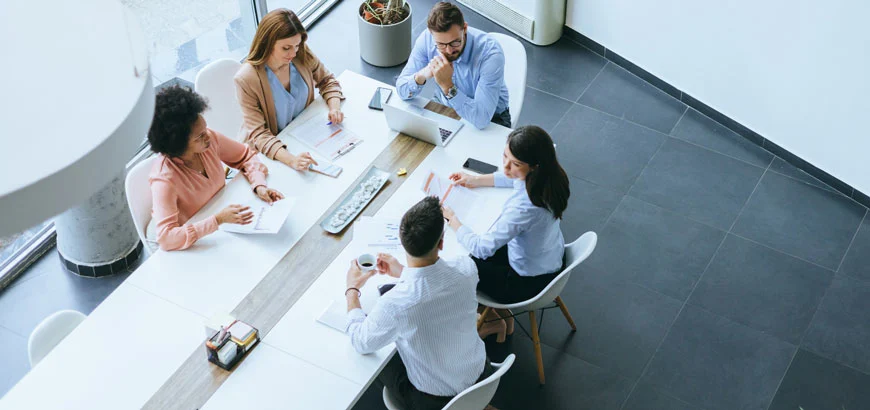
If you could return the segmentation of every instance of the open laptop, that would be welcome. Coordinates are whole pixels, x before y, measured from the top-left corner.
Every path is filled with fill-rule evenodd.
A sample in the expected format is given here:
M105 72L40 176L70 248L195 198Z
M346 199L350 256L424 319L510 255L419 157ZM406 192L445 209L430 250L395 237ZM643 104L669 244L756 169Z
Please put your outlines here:
M414 106L406 109L387 104L383 106L388 125L392 129L407 135L438 146L445 146L465 124L457 120Z

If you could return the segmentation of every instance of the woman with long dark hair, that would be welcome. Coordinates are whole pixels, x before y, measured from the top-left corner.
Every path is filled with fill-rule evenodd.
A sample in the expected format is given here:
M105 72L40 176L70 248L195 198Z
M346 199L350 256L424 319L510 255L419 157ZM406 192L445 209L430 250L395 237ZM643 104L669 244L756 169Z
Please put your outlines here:
M545 288L562 270L564 262L564 240L560 227L560 220L567 206L570 193L568 176L558 161L552 139L544 130L536 126L524 126L513 131L508 137L503 156L503 171L487 175L475 176L456 172L449 177L455 184L471 188L486 186L513 188L514 192L506 202L496 222L488 232L479 235L461 223L453 211L445 206L444 215L462 245L469 250L479 272L478 290L502 303L514 303L529 299ZM500 333L505 329L508 334L512 333L512 320L487 323L481 334Z
M339 83L307 46L307 32L295 13L287 9L276 9L266 15L259 24L246 60L235 76L237 95L243 114L243 126L241 132L244 141L252 145L267 157L281 162L299 171L305 171L315 161L307 151L294 156L286 149L286 145L276 136L315 99L314 88L316 87L329 108L328 119L334 123L342 122L341 102L344 98Z

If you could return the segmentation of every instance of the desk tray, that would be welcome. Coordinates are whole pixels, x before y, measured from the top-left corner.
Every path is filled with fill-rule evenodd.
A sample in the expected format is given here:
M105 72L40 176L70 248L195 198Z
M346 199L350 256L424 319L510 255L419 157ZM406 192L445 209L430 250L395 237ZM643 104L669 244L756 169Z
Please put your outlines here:
M372 166L361 180L354 190L348 194L336 208L324 218L320 225L325 231L333 234L337 234L346 228L374 198L389 179L390 173ZM333 218L336 218L341 212L346 219L339 225L333 225ZM367 183L374 178L378 178L380 183L370 184ZM352 205L357 202L356 208ZM369 195L365 196L368 189ZM350 212L347 207L352 209Z

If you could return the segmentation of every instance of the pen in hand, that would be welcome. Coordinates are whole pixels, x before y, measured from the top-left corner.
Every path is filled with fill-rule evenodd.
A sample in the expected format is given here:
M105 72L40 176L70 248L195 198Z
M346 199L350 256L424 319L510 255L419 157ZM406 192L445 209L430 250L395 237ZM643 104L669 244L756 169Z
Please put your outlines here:
M329 121L325 124L328 125L333 125L333 122L331 121ZM349 118L345 115L344 118L345 119Z

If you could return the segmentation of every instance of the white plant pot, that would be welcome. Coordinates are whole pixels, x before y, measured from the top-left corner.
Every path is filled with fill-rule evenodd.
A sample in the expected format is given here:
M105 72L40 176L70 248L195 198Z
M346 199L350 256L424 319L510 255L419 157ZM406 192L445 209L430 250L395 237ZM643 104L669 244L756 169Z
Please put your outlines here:
M358 18L360 53L363 60L372 65L383 67L392 67L408 61L412 46L412 28L411 5L406 1L404 6L408 13L407 17L402 21L398 23L384 26L367 22L361 15L365 4L361 4L358 10Z

